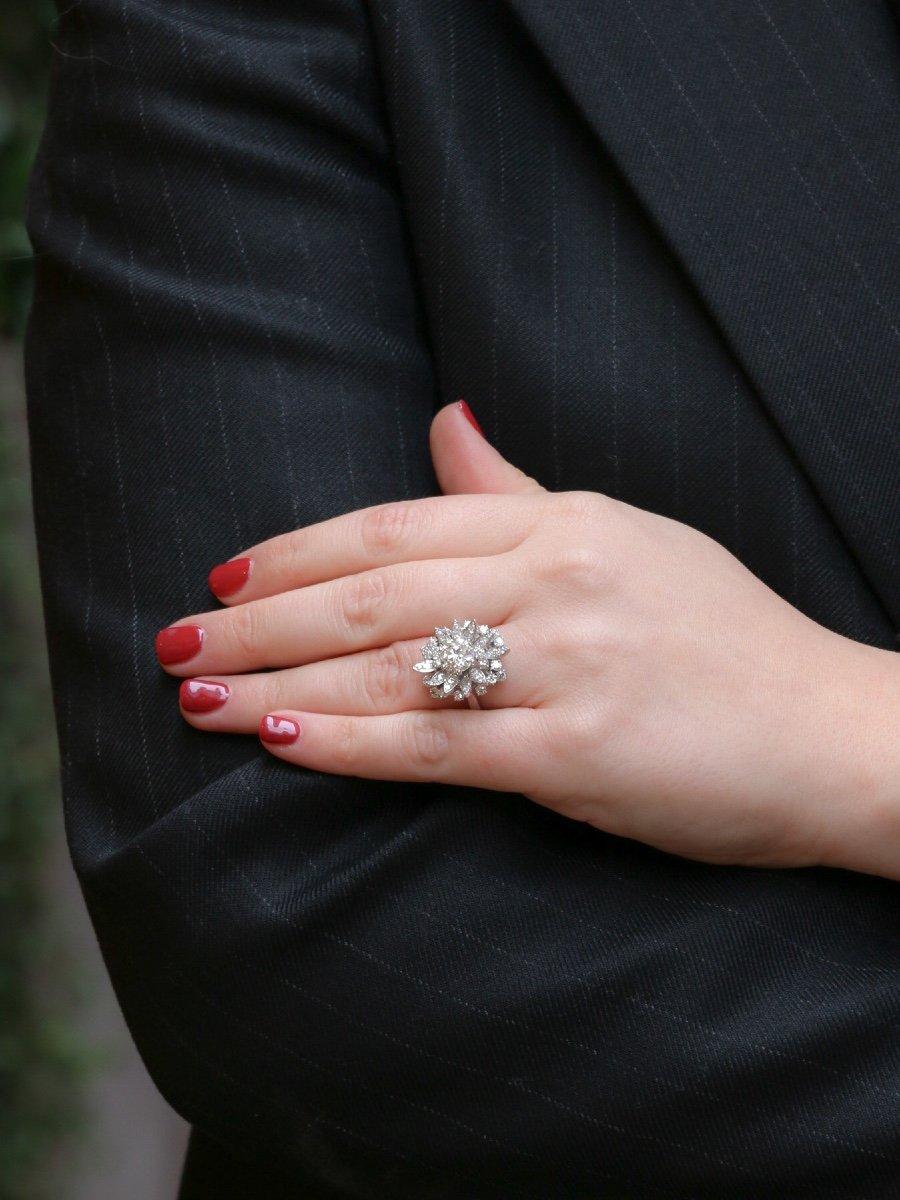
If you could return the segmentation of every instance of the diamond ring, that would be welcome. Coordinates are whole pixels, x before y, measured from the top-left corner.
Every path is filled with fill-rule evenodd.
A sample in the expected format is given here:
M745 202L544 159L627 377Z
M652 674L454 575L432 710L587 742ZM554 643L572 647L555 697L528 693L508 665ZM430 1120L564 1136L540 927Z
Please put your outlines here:
M434 635L421 646L422 660L411 668L424 676L423 683L429 688L431 696L437 699L451 697L457 701L468 700L469 707L478 708L477 696L485 695L488 688L508 677L499 659L509 651L499 630L471 619L460 621L455 618L451 627L435 627Z

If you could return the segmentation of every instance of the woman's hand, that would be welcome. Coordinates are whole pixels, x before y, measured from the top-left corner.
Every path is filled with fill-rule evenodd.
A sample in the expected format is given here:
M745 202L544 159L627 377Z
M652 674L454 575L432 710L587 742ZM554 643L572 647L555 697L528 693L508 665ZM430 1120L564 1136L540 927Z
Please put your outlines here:
M871 803L891 811L885 774L870 760L881 742L868 736L868 699L900 709L900 681L893 655L846 639L820 626L779 597L719 544L689 526L592 492L549 493L502 458L469 422L459 404L439 412L431 430L432 453L444 496L376 506L272 538L210 573L211 585L229 607L184 618L157 636L157 651L166 670L185 678L180 691L183 715L197 729L260 734L270 752L287 761L322 771L388 780L435 781L516 792L573 819L686 856L712 862L777 866L844 865L844 848ZM500 627L508 646L507 679L488 689L477 712L450 700L433 700L413 666L428 635L457 616Z

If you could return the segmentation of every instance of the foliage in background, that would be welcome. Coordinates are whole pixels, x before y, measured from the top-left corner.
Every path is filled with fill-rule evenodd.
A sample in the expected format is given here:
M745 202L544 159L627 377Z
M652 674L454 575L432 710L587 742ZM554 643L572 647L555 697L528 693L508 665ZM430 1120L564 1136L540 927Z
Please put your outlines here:
M50 0L3 0L0 4L0 336L21 335L27 310L31 279L30 248L22 218L25 185L42 126L51 48L50 32L54 22L54 8Z
M45 902L48 850L58 797L56 747L32 538L25 435L15 345L0 345L0 630L0 864L0 1200L42 1200L57 1195L52 1181L67 1135L77 1130L80 1120L80 1082L88 1062L70 1022L78 1003L78 977L47 914Z
M59 1194L52 1180L66 1134L78 1129L82 1054L67 1021L75 1005L76 975L66 963L42 902L52 817L57 803L56 750L32 532L19 350L14 340L23 333L31 292L31 251L23 223L25 188L43 120L54 11L50 0L0 0L0 632L0 1016L0 1200L41 1200Z

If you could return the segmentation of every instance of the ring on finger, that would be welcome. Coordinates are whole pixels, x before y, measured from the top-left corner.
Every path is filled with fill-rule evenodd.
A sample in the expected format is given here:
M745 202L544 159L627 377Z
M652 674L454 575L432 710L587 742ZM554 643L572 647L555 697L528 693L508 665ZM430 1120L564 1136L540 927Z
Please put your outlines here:
M477 697L485 694L488 689L507 678L506 672L499 659L510 651L499 630L470 618L462 621L454 619L451 627L435 627L434 634L421 646L422 660L411 668L423 675L423 682L435 699L452 697L455 701L468 700L469 707L479 708Z

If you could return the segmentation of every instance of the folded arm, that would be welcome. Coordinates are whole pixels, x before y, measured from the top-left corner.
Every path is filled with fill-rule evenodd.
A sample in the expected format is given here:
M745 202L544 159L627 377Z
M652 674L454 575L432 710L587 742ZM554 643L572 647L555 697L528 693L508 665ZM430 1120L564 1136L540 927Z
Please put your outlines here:
M176 681L159 672L152 637L176 615L208 608L207 570L251 544L353 509L435 491L426 438L436 392L365 7L355 0L233 5L221 0L85 0L62 13L48 122L30 190L28 222L38 265L26 360L36 519L70 846L111 975L135 1041L164 1096L213 1140L289 1176L293 1169L365 1197L599 1196L609 1181L635 1195L664 1178L687 1194L759 1194L782 1160L814 1190L860 1161L837 1137L800 1136L787 1116L766 1155L742 1138L758 1094L836 1135L870 1111L866 1073L848 1079L837 1103L785 1028L770 1026L764 1005L786 978L777 940L751 913L760 872L728 874L593 831L512 795L451 786L340 778L276 760L251 739L193 729L178 712ZM730 921L723 972L743 981L712 999L684 986L708 955L709 922ZM834 1035L825 1012L802 1031L827 1063ZM872 1178L894 1166L877 1156L863 1163ZM794 963L799 988L820 959ZM785 874L767 888L800 887Z

